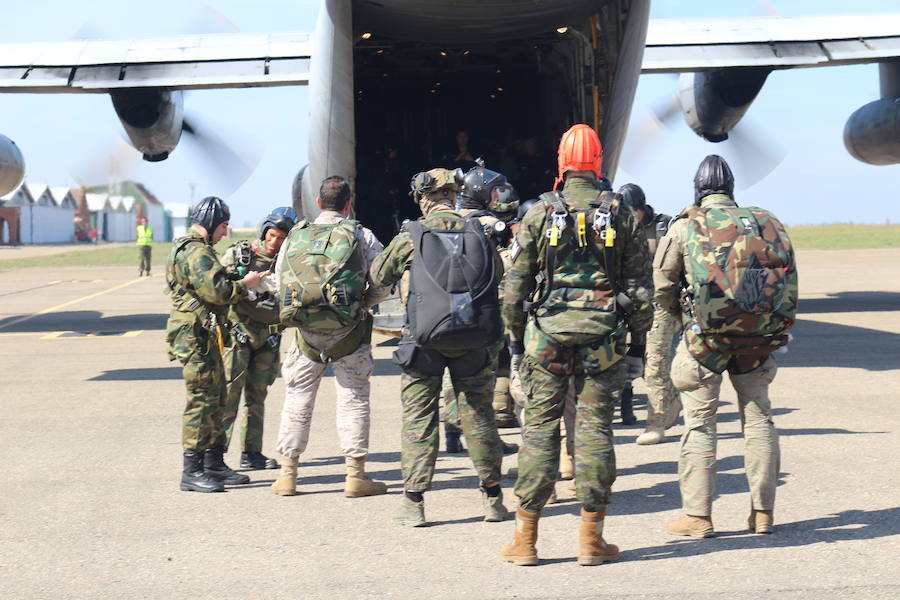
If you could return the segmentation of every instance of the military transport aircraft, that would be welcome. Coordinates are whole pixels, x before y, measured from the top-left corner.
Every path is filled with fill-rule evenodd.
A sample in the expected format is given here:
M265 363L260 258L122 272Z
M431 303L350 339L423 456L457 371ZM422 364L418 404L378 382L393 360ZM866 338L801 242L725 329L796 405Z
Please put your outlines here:
M312 184L335 172L354 180L374 151L394 139L427 153L460 122L508 142L525 124L534 135L553 140L574 122L592 123L604 142L604 166L610 179L616 170L640 73L682 73L678 106L690 128L712 142L724 140L748 109L772 70L872 62L880 63L881 98L859 109L848 119L844 135L848 152L871 165L900 163L900 62L900 14L828 17L649 21L650 0L377 0L323 0L315 31L260 34L227 33L138 40L110 40L0 45L0 92L107 93L131 143L149 161L164 161L190 126L184 122L183 90L308 84L310 113L309 164L300 170L295 186L295 203L307 216L316 214ZM0 195L20 184L24 169L21 153L11 140L0 135Z

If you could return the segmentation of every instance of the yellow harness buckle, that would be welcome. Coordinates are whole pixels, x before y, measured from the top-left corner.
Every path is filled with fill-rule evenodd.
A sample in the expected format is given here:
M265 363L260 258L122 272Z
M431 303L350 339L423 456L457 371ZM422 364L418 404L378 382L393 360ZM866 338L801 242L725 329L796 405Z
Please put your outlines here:
M577 222L577 242L579 247L584 247L587 245L586 224L586 213L582 212L578 212L576 220Z
M555 247L558 245L559 232L559 228L554 224L550 230L549 245Z
M613 247L616 233L614 229L612 228L610 224L607 224L605 231L604 241L605 243L605 247Z

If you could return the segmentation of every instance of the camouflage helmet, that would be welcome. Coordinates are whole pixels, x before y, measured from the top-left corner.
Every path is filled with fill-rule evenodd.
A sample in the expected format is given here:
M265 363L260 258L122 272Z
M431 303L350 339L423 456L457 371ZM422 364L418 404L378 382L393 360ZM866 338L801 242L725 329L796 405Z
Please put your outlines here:
M703 197L713 194L725 194L733 197L734 181L734 176L728 164L721 156L712 154L705 157L698 168L694 178L695 196L695 203L699 204Z
M220 198L213 196L209 196L202 199L194 208L191 215L192 222L201 226L206 230L208 235L212 235L219 225L230 220L230 211L226 203Z
M413 197L423 194L430 194L443 191L448 191L459 192L462 186L464 177L463 172L459 169L452 170L441 168L435 168L428 171L417 173L413 177L410 184Z

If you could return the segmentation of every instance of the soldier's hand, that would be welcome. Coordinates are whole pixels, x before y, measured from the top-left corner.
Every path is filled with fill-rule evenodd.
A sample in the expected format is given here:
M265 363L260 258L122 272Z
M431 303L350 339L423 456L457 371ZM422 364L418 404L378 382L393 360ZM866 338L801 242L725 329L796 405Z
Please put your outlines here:
M624 359L628 368L627 375L628 379L631 380L637 379L643 377L644 367L644 362L643 358L645 350L645 347L641 345L630 345Z
M243 277L241 281L248 289L252 289L257 287L260 283L265 273L263 272L250 271Z

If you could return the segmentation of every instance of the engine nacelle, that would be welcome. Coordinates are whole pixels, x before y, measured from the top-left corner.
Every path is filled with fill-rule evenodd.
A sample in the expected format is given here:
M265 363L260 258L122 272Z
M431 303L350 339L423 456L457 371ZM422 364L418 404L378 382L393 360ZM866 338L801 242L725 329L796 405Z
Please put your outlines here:
M719 142L728 138L728 133L740 120L758 94L771 70L766 68L752 67L735 67L724 69L682 74L679 79L679 98L686 122L693 131L708 141Z
M10 139L0 134L0 196L4 195L16 189L22 182L24 178L25 168L23 156L17 145Z
M142 88L109 92L117 114L133 146L143 154L144 160L155 162L164 160L177 145L183 129L183 96L180 90L166 90L151 88Z
M847 121L843 133L844 144L849 153L858 160L873 165L886 165L900 163L900 97L889 97L869 103L854 112Z

